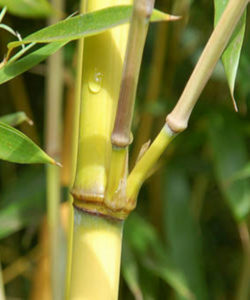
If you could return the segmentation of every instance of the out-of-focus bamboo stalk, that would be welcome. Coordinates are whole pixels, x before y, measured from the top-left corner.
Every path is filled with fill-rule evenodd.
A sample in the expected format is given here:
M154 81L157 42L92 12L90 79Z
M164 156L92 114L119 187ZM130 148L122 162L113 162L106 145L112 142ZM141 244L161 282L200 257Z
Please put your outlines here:
M4 283L3 285L3 282L2 273L1 262L0 264L0 300L5 300Z
M48 246L49 242L49 238L48 225L46 219L42 222L39 237L39 248L40 256L33 274L32 286L30 295L29 299L32 300L37 300L35 299L44 300L52 300L50 280L50 274L49 251Z
M3 271L3 280L4 284L6 284L10 282L20 275L23 274L29 270L34 262L36 261L39 256L39 254L40 252L38 247L36 247L32 249L26 256L20 257L12 263L6 267Z
M60 190L61 186L60 181L60 168L52 166L47 166L47 210L49 234L50 260L50 269L52 296L52 300L60 300L64 298L64 289L61 288L64 286L64 263L65 259L63 234L60 221L60 205L61 195ZM60 160L62 134L62 108L63 86L63 52L60 51L49 58L47 67L46 88L46 149L48 154L58 160ZM62 12L64 7L64 0L52 0L52 5L57 11ZM59 21L58 15L53 15L49 20L49 25Z
M69 164L71 165L68 169L69 174L68 175L68 183L72 186L75 175L76 163L78 143L79 127L80 107L81 98L82 78L83 53L84 40L83 38L78 41L77 52L77 64L76 81L74 94L74 98L73 109L71 110L72 118L68 117L73 120L72 129L70 144L71 149L70 151L71 155ZM73 233L73 209L72 205L73 203L73 199L71 195L69 195L69 224L67 240L67 258L66 279L65 294L67 300L69 297L70 286L71 274L72 249ZM80 9L81 13L84 13L86 9L86 1L82 0ZM66 126L69 122L65 122Z
M235 300L248 300L250 296L250 238L248 226L246 222L242 222L239 226L239 232L243 250L243 257L241 273L239 281L238 288Z
M14 104L16 112L17 111L21 111L25 112L28 117L32 120L34 121L32 110L30 104L30 100L28 96L22 76L19 76L9 81L8 85ZM32 127L30 125L26 123L22 123L20 126L22 131L30 137L35 143L39 144L39 140L35 123L35 121Z

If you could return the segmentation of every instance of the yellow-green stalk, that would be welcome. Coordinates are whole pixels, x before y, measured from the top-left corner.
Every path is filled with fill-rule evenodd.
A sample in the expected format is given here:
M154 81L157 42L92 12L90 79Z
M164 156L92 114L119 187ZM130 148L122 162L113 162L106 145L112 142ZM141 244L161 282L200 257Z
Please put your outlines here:
M103 218L97 215L92 215L84 212L76 208L74 212L74 233L73 250L72 273L70 299L75 300L85 299L102 300L116 300L118 297L118 291L120 271L120 267L121 245L123 221L108 219L110 218Z
M114 220L107 218L103 218L103 215L109 215L109 211L102 205L104 199L110 165L111 147L110 137L114 122L115 114L119 93L120 82L125 54L129 25L122 25L99 35L84 39L82 97L81 104L77 167L75 181L72 191L75 206L74 213L74 224L72 258L71 282L70 286L69 299L86 299L105 300L116 299L118 294L122 231L122 222L114 215ZM86 11L93 11L109 6L131 4L131 0L110 0L106 1L100 0L92 0L87 3Z
M80 124L78 151L78 158L76 176L73 190L73 194L78 198L84 198L95 199L94 201L99 203L103 201L107 182L111 149L110 137L113 126L119 91L122 69L126 46L126 40L128 25L124 25L92 37L86 38L84 46L84 58L82 96ZM87 5L88 12L115 5L130 4L131 0L110 0L106 1L100 0L90 0Z
M145 180L157 161L168 145L176 135L169 127L166 123L165 125L157 136L156 138L149 148L137 163L128 177L127 182L126 196L128 201L132 205L131 210L135 204L135 200L142 184Z

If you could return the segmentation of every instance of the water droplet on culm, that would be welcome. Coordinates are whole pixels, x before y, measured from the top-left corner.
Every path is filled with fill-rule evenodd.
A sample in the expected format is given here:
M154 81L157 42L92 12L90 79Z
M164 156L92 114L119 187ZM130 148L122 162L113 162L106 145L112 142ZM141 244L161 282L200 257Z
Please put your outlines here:
M96 93L100 92L100 91L102 87L103 79L103 73L101 73L96 67L93 72L90 75L90 77L88 83L89 89L91 92L96 94Z

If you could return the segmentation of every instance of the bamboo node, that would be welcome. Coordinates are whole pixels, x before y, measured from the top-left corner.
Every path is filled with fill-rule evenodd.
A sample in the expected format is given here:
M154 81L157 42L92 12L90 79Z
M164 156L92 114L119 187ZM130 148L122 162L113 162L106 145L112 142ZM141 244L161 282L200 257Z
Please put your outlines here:
M117 205L110 205L109 201L105 200L105 199L103 195L93 194L88 194L82 191L83 190L72 189L71 193L73 197L73 206L79 209L87 212L91 214L94 214L104 216L108 218L114 218L120 220L124 220L129 214L135 206L136 205L131 205L131 201L129 201L124 198L123 205L115 206Z
M172 134L173 135L179 133L183 131L187 128L187 124L188 124L186 119L184 120L176 119L173 115L172 117L172 113L170 113L166 118L166 123L169 131L170 130Z

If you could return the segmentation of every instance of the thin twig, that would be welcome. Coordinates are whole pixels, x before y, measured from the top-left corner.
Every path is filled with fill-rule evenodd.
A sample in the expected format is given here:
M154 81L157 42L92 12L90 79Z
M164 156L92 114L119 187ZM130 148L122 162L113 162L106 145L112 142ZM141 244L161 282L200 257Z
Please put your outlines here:
M190 115L198 99L213 71L230 38L249 1L247 0L230 0L211 36L186 86L178 102L172 112L167 116L166 121L171 129L176 132L180 132L186 129Z
M118 104L115 122L111 140L113 146L120 147L127 147L130 143L130 131L133 113L136 92L138 80L142 57L144 47L150 18L154 5L154 0L135 0L131 24L130 27L128 42L124 66L123 71Z

